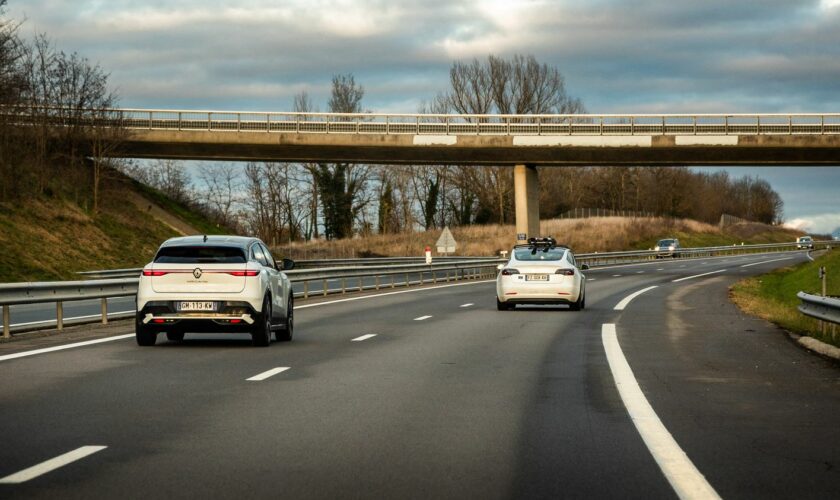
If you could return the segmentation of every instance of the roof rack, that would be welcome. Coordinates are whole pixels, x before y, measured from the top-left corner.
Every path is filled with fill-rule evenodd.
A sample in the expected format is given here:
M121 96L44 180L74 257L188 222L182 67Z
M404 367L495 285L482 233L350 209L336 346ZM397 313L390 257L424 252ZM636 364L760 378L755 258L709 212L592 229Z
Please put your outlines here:
M532 237L528 239L528 243L524 244L518 244L513 248L530 248L534 254L538 249L546 252L552 248L562 248L569 249L569 246L557 244L556 240L552 236L546 237Z

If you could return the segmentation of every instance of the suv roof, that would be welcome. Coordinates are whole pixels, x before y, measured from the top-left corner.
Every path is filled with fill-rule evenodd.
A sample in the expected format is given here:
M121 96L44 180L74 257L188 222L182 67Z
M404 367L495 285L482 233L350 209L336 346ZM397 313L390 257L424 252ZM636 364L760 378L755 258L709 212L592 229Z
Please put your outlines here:
M236 246L234 247L246 248L251 242L258 241L258 238L226 235L196 235L192 236L178 237L167 239L160 247L195 245Z

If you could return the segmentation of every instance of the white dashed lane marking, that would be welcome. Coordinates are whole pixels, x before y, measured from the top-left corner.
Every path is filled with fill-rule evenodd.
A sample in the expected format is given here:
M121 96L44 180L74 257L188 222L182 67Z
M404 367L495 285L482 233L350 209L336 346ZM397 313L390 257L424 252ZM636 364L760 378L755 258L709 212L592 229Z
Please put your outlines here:
M16 484L25 482L35 478L93 454L107 448L107 446L84 446L74 450L0 479L0 484Z
M614 308L614 310L624 310L627 305L635 298L640 295L653 289L657 288L657 286L650 286L650 287L640 290L629 295L620 301Z
M422 321L428 319L432 317L431 315L426 315L420 317L414 318L414 321Z
M254 376L245 380L249 381L261 381L290 369L290 367L278 367L267 371Z
M789 260L793 258L794 257L787 257L783 258L779 258L765 261L763 261L747 264L741 266L739 266L743 268L745 267L749 267L762 264L775 262L780 261Z
M679 282L696 278L714 274L723 272L727 270L728 269L721 269L719 270L713 271L696 275L681 278L673 280L671 281L674 282Z
M378 335L376 334L367 334L356 338L352 339L353 342L360 342L374 337Z
M464 304L462 304L462 305L458 307L462 308L466 308L475 305L472 303L468 303Z

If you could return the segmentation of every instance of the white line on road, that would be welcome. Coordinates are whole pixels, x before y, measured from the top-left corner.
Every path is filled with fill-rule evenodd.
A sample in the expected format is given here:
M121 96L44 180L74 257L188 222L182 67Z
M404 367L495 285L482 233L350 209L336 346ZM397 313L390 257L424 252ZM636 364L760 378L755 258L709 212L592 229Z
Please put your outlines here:
M48 325L57 323L57 319L50 319L48 320L41 320L29 322L17 323L10 324L10 329L24 327L40 325ZM74 321L92 319L97 318L95 319L101 318L101 313L92 315L69 317L65 317L63 321L67 324ZM132 311L108 311L108 319L114 319L129 314L133 315L135 311L131 310ZM0 327L0 331L4 331L1 325Z
M643 274L646 272L644 271L637 271L637 274Z
M775 262L780 261L789 260L793 258L791 257L784 257L786 258L781 258L770 260L757 262L743 265L739 266L743 268L745 267L749 267L762 264Z
M422 321L428 319L432 317L431 315L424 315L426 316L422 316L415 318L414 317L414 321Z
M720 269L722 270L718 270L710 272L700 274L672 280L672 282L679 282L687 280L705 276L723 272L727 270L728 269Z
M290 367L278 367L267 371L246 379L248 381L261 381L266 379L277 374L281 373L290 369Z
M334 304L338 303L377 298L394 295L409 293L414 293L440 289L445 288L471 285L488 283L497 281L494 279L492 280L488 280L474 281L466 283L460 283L445 285L434 286L423 288L410 289L391 292L360 296L334 300L302 305L295 305L295 310Z
M619 277L622 275L620 274L615 274L611 276L615 277Z
M122 335L87 341L40 349L22 352L0 356L0 361L3 361L46 353L68 349L107 342L136 337L133 333L132 334Z
M806 253L807 258L811 261L812 261L813 263L814 259L811 255L811 252L810 251Z
M475 305L472 303L465 303L458 307L465 308Z
M712 499L721 498L691 461L675 440L656 414L642 391L619 345L614 324L602 324L602 340L608 361L617 389L633 423L658 465L676 493L682 499Z
M614 310L624 310L627 305L635 298L640 295L653 289L657 288L657 286L650 286L650 287L642 289L631 294L626 297L619 302L614 308Z
M367 334L353 339L350 341L356 342L360 342L374 337L378 335L376 334Z
M663 271L665 269L663 268L659 268L655 270L659 271Z
M84 446L77 449L46 461L0 479L0 483L5 484L16 484L28 481L66 465L79 460L107 448L107 446Z

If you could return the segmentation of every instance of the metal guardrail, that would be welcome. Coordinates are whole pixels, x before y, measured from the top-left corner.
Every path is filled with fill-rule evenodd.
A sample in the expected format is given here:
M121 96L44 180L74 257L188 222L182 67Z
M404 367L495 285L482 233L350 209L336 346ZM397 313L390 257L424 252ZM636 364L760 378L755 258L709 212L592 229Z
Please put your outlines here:
M379 282L381 277L404 275L406 287L412 285L411 276L418 275L420 284L425 283L425 276L431 273L433 283L438 281L438 273L444 273L440 279L467 279L485 276L495 276L497 265L508 260L496 258L449 260L428 265L424 263L408 264L379 263L374 265L292 270L287 272L292 283L303 283L304 290L295 296L306 298L316 295L392 287L397 285L393 279L388 283ZM60 282L0 284L0 305L3 309L4 336L10 336L10 305L34 303L56 303L58 329L62 329L63 301L102 298L102 322L107 323L107 298L136 295L137 277L100 280ZM734 255L760 252L787 251L795 250L796 243L745 245L679 249L678 258L690 259L722 255ZM657 257L658 251L636 251L577 254L578 262L594 266L633 263L651 261ZM816 241L815 248L840 245L840 241ZM326 282L331 280L341 280L341 289L330 290ZM362 279L375 277L374 285L365 286ZM322 286L319 292L309 286L313 282L320 282ZM348 286L349 279L358 279L357 286ZM135 276L140 272L133 270ZM391 262L395 259L384 259Z
M835 324L840 324L840 299L808 294L800 291L797 295L801 302L797 309L804 315Z
M295 260L295 270L302 269L315 269L337 267L369 266L382 265L414 264L425 263L425 257L377 257L373 258L341 259L329 259ZM85 271L75 273L85 278L90 279L125 278L138 276L143 268L128 268L124 269ZM497 259L493 257L464 257L436 256L433 261L438 262L463 261L467 260L478 262Z
M327 281L339 279L343 281L339 292L380 288L379 277L405 275L405 286L411 286L410 276L418 274L420 284L426 284L425 275L432 274L431 281L436 283L439 277L448 281L452 279L474 279L490 275L495 276L496 266L505 260L499 259L452 261L429 265L417 264L341 267L306 270L294 270L285 272L293 283L303 283L304 291L295 295L304 298L317 294L309 292L309 282L322 281L323 289L318 295L333 293L327 286ZM138 277L99 280L29 283L0 284L0 306L3 310L3 336L8 338L10 334L10 305L40 303L56 303L56 325L59 330L63 329L63 302L79 300L101 299L101 323L108 323L107 298L132 296L137 294ZM376 277L376 284L366 288L361 281L364 277ZM359 287L347 287L347 280L353 278L359 278ZM390 286L395 288L396 282L391 279Z
M291 133L417 135L639 135L813 135L840 134L840 113L754 114L549 114L538 115L458 114L307 113L187 110L137 109L74 110L60 109L37 110L33 117L28 109L6 109L1 112L21 125L47 122L55 125L120 126L130 129L225 132Z

